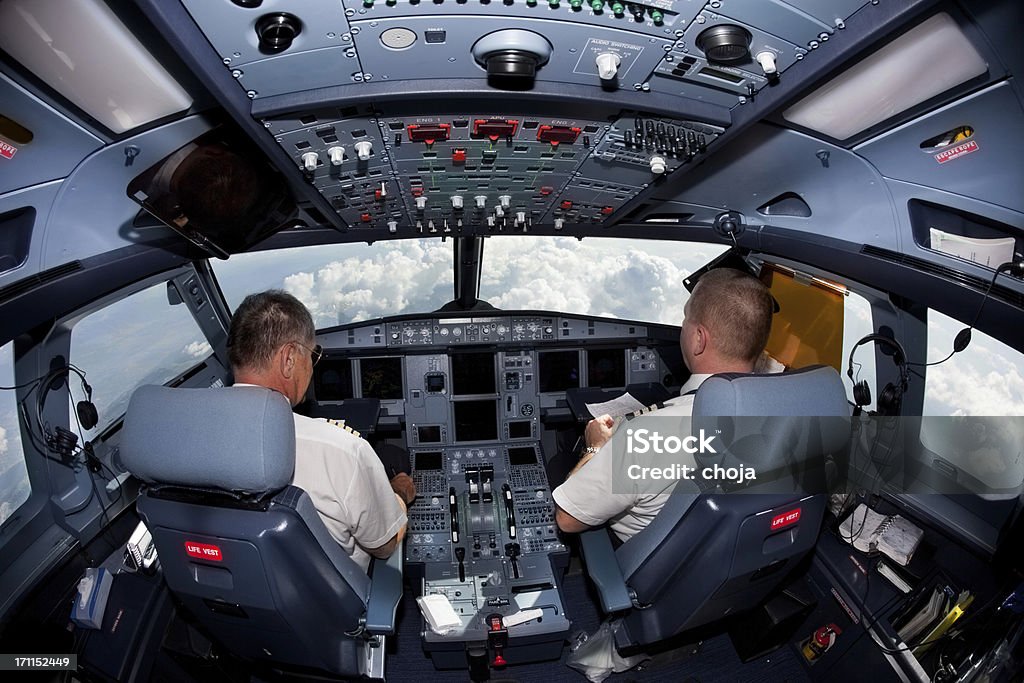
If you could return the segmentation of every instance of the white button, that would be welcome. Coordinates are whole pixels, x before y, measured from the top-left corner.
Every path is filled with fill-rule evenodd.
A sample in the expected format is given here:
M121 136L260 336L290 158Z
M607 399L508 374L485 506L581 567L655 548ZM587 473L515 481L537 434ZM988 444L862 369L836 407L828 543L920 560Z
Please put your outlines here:
M344 147L340 146L332 146L328 151L332 165L337 166L342 165L345 155Z
M315 152L305 152L301 157L304 169L310 172L315 171L318 161L318 154Z

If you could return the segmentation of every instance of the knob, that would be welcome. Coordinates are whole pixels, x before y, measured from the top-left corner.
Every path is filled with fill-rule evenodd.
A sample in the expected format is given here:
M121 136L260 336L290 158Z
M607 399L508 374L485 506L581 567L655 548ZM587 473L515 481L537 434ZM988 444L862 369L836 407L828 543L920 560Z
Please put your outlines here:
M391 337L393 340L397 340L400 338L400 334L397 332L393 332L391 336Z
M600 79L604 81L609 81L616 78L621 61L619 55L612 53L600 53L596 59L596 63Z
M486 205L486 196L482 195L478 195L474 197L475 204L477 209L484 209Z
M766 76L771 76L777 73L776 56L773 52L765 50L759 53L755 56L756 61L759 63L763 71Z
M301 157L304 169L309 172L315 171L318 161L318 154L315 152L305 152Z
M653 174L658 175L663 174L667 170L666 161L662 156L654 156L650 158L650 169Z
M395 233L397 230L397 221L392 220L387 222L387 226L390 233Z
M495 208L495 215L498 217L504 217L505 213L503 208L500 206L496 207Z
M429 220L428 223L428 228L431 233L436 233L437 231L434 223L433 220Z
M354 146L355 150L360 161L366 161L370 159L372 152L372 142L363 140L365 141L356 142Z
M556 218L554 221L554 229L556 230L560 230L563 228L564 224L564 220L561 218Z
M517 211L515 221L517 225L525 224L526 220L526 215L524 211Z
M501 209L509 209L510 207L511 197L508 195L502 195L498 197Z
M455 195L451 197L451 202L453 209L460 210L463 208L463 197L460 195Z
M344 147L340 146L334 146L328 149L328 152L332 166L338 166L342 165L345 155Z
M426 204L427 198L424 196L420 196L415 198L416 209L421 211L426 208Z
M486 220L488 227L493 228L495 224L495 218L492 216L488 216Z

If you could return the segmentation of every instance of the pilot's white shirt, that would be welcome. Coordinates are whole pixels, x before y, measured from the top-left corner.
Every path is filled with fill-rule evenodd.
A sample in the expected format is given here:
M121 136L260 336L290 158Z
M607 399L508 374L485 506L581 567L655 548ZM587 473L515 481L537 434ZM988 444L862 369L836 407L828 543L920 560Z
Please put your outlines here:
M612 470L612 448L610 442L604 446L582 467L553 491L553 498L560 508L579 521L590 526L599 526L607 522L612 531L624 542L647 526L664 506L676 481L666 481L666 492L657 494L645 493L634 494L624 493L613 493ZM680 396L665 401L662 407L649 414L660 417L689 417L692 413L694 392L711 374L693 374L680 389Z
M363 549L383 546L406 524L407 518L393 492L382 463L368 442L345 428L322 419L315 419L293 413L296 438L295 468L292 483L307 493L330 534L365 572L372 557Z
M296 444L296 458L293 484L307 492L329 532L364 571L368 569L371 557L363 548L377 548L387 543L408 521L397 500L380 459L364 439L328 421L295 414Z

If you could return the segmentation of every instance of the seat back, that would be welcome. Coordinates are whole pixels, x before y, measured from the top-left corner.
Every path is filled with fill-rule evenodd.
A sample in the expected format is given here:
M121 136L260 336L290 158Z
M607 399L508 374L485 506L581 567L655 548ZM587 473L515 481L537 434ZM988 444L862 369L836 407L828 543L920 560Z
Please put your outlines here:
M147 385L134 392L127 413L121 450L125 467L147 484L137 506L152 534L167 583L183 604L216 640L240 657L286 667L317 669L340 675L364 674L366 638L360 634L370 589L370 580L330 535L305 492L289 485L294 470L295 440L293 416L288 401L279 393L258 387L211 389L172 389Z
M817 367L792 373L773 375L716 375L703 382L695 397L691 430L717 434L722 448L710 457L698 456L698 467L754 467L759 479L740 486L726 487L703 482L700 478L681 482L652 523L616 550L616 558L637 606L625 616L615 638L620 649L647 645L757 606L815 545L828 500L824 487L824 457L846 450L850 431L849 408L841 379L833 368Z

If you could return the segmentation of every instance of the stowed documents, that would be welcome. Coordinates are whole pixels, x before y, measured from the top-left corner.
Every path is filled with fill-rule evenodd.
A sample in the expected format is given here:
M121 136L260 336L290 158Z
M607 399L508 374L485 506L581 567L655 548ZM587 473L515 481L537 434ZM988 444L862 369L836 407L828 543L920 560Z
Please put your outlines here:
M853 545L856 549L866 552L878 551L884 554L902 566L908 565L923 536L922 530L900 515L882 515L862 503L840 524L839 535L842 540Z

